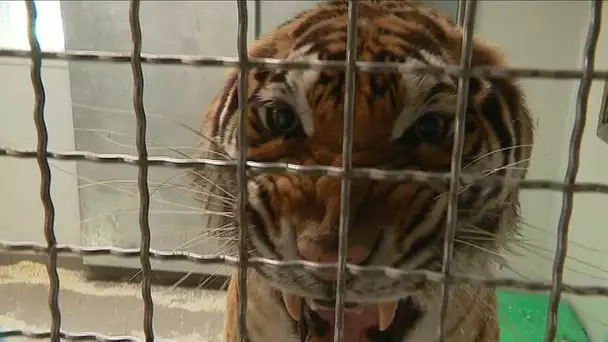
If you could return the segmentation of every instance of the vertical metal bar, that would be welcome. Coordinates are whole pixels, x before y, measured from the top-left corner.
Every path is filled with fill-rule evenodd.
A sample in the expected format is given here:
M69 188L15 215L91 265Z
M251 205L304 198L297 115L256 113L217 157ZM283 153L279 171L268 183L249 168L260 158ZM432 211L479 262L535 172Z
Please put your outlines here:
M54 229L55 211L54 204L51 195L51 172L48 159L48 133L45 120L45 110L46 96L41 71L42 65L41 48L36 34L37 20L37 9L33 0L26 0L26 5L28 25L28 37L31 54L31 63L30 76L35 96L34 111L33 115L37 133L37 161L41 174L40 196L43 204L45 216L44 221L44 233L47 244L48 259L47 264L47 269L49 280L49 291L48 304L51 315L50 342L60 342L61 315L59 304L59 296L60 282L57 267L57 252L56 247L57 243Z
M467 2L467 0L458 0L457 7L456 17L456 21L459 26L463 26L465 22L465 17Z
M262 4L261 0L254 0L254 35L256 40L260 37L261 33L261 22Z
M342 148L344 176L341 181L341 199L340 214L339 237L339 257L338 261L335 312L335 321L334 342L342 342L344 338L344 310L348 240L348 233L350 222L350 200L351 184L350 173L352 166L352 155L354 116L354 112L356 76L357 46L357 33L358 5L357 0L348 0L347 41L345 87L344 125L343 130L343 144Z
M455 131L451 163L451 172L446 224L446 234L444 242L443 259L443 272L445 280L442 287L442 298L440 312L440 320L438 336L440 342L445 340L445 331L446 318L449 300L450 273L453 260L453 248L457 224L458 204L458 199L464 142L464 125L466 116L469 93L468 95L470 76L467 74L459 76L457 100L457 108L455 126ZM462 43L460 61L460 68L466 71L471 65L471 60L473 48L472 41L476 16L477 0L466 1L466 6L464 10L464 26L462 36Z
M149 218L150 198L148 182L148 153L146 143L147 120L143 102L144 81L141 60L142 39L140 19L140 0L131 0L130 5L129 14L132 43L132 48L131 65L132 69L134 86L133 95L133 103L136 119L136 145L138 153L138 185L140 197L140 201L139 224L141 233L140 254L140 260L142 267L142 296L144 307L144 312L143 327L146 341L154 341L153 320L153 302L151 292L151 275L152 271L149 252L151 243L151 236L149 224Z
M577 95L575 119L571 134L569 150L569 156L564 183L569 186L575 184L579 167L581 143L585 127L589 95L591 87L595 61L595 55L601 28L601 23L603 2L599 0L594 0L591 7L591 15L584 47L583 73ZM563 271L567 254L569 227L573 207L574 193L569 189L563 192L562 209L558 226L557 249L553 264L552 285L548 308L548 316L545 341L550 342L555 340L557 325L557 311L561 296L563 277Z
M248 5L246 0L237 0L238 26L237 48L239 61L238 88L237 87L239 108L238 118L237 147L238 151L237 160L237 172L238 198L237 217L239 228L239 240L238 299L238 332L240 341L244 342L248 341L247 334L246 314L247 308L247 289L246 285L248 266L248 259L246 246L247 228L247 216L246 212L247 200L247 156L248 152L247 139L248 97L248 73L249 69L248 60L248 48L247 44L248 30Z

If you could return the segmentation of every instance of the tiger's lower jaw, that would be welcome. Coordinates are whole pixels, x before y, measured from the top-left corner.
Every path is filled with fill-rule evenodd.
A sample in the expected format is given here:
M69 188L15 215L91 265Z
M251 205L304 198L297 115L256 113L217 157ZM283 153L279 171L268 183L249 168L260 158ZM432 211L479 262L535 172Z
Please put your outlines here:
M402 341L408 331L413 328L422 315L420 308L410 299L374 304L346 303L344 313L344 342L384 342ZM288 294L283 294L283 300L288 313L293 319L299 323L300 328L303 341L308 341L307 337L313 337L312 341L319 342L333 342L335 327L335 302L304 298Z

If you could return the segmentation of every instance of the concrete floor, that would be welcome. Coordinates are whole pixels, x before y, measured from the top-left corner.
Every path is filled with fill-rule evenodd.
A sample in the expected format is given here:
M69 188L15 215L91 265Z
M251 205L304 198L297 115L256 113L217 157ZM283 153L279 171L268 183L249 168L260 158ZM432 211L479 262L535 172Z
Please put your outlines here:
M59 274L61 283L60 304L62 315L62 330L73 332L96 332L108 335L127 335L139 338L144 338L142 326L143 308L141 297L141 290L138 284L105 283L89 281L76 271L60 269ZM177 341L217 342L221 340L221 333L226 293L218 291L172 288L155 286L153 290L154 310L154 326L157 339ZM21 262L16 264L0 267L0 329L48 330L50 315L47 304L48 282L45 265L31 262ZM9 338L8 341L35 341L27 338Z

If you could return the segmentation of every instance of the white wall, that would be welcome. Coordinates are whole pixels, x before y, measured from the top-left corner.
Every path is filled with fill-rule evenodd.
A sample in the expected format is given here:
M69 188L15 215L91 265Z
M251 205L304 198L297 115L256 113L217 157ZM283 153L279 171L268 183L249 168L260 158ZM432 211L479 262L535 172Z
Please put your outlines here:
M477 34L499 46L504 52L510 65L514 67L563 69L579 67L583 19L588 7L588 3L575 1L562 1L558 2L540 1L482 1L479 6L476 30ZM564 176L560 173L567 142L564 138L566 123L574 108L573 100L578 83L568 80L532 79L522 79L528 105L537 125L529 178L546 178L554 180L562 180ZM553 245L556 238L537 228L554 231L558 221L558 214L561 197L560 193L525 190L522 194L522 215L526 224L523 228L525 237L537 245ZM530 258L530 252L520 256L514 255L511 260L511 266L518 275L527 279L542 280L549 280L551 276L549 269L552 256L548 258Z
M32 241L44 243L43 223L44 213L39 194L40 175L36 160L1 157L0 162L0 187L4 196L0 199L0 239L14 241ZM23 149L36 149L36 132L33 119L34 101L34 94L30 78L30 63L28 59L0 58L0 111L4 124L0 125L0 146ZM46 102L45 113L49 137L49 150L74 150L74 136L71 101L67 62L57 61L44 61L42 75L46 93ZM80 224L77 187L76 166L74 162L51 161L52 183L51 193L56 209L55 231L59 243L80 244ZM0 1L0 47L5 48L28 49L25 2ZM59 1L36 1L38 8L38 32L41 49L53 51L60 51L64 49L64 43Z
M590 1L483 1L480 5L477 32L503 48L512 66L525 67L568 69L582 68L582 51L590 10ZM546 178L563 182L568 154L568 146L573 122L578 81L534 80L524 80L524 87L532 113L538 124L529 178ZM552 264L556 247L556 230L561 208L562 194L556 192L527 190L522 194L523 230L523 241L513 247L515 252L510 261L510 269L505 269L504 273L530 280L551 281ZM608 202L605 196L590 194L576 194L564 281L569 283L608 286L608 250L605 246L608 236L601 214ZM580 169L578 175L578 181L608 182L608 146L596 136L598 114L604 82L596 81L589 100L588 119L584 135ZM585 298L564 296L569 299L583 322L592 341L602 341L608 330L608 301L597 298ZM608 33L601 34L596 64L599 69L608 67Z
M44 215L39 193L40 173L35 159L18 159L3 157L0 160L0 188L2 192L0 216L0 239L15 241L26 241L45 242L42 228ZM0 125L0 145L23 149L36 149L36 132L33 119L34 96L29 75L29 61L22 59L11 59L1 58L0 63L0 90L1 116L4 124ZM47 93L46 115L49 134L49 150L74 150L74 143L70 91L66 62L45 61L42 73ZM55 227L59 243L80 244L80 230L75 162L52 161L52 195L57 211Z

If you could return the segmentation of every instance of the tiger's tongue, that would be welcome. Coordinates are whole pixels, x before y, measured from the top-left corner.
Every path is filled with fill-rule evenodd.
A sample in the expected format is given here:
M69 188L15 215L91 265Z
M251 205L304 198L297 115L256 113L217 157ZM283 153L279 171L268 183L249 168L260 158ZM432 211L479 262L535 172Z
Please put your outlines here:
M362 311L344 311L344 342L371 342L367 332L371 328L378 328L378 312L375 305L370 306L365 306ZM312 340L316 342L334 342L335 318L335 310L331 309L319 309L315 312L330 325L326 335Z
M391 325L398 306L398 301L373 304L361 305L354 309L350 308L345 308L344 313L344 342L371 342L367 332L371 328L383 331ZM334 342L335 318L335 310L330 308L318 306L313 302L306 300L308 307L317 313L317 315L329 325L329 328L324 336L312 338L312 341L319 342ZM289 314L296 322L302 319L301 314L304 309L302 298L294 295L284 293L283 296L284 303Z

